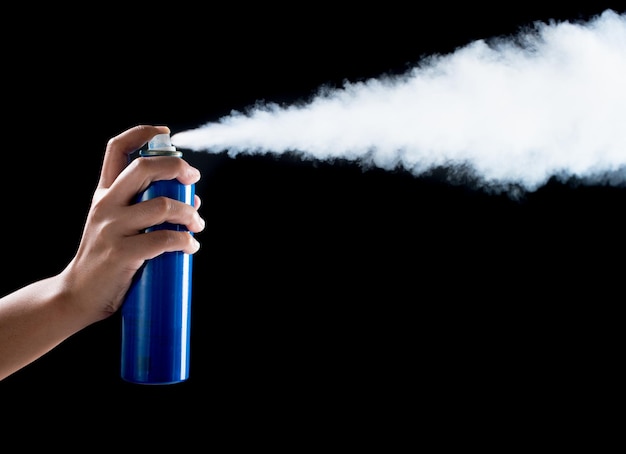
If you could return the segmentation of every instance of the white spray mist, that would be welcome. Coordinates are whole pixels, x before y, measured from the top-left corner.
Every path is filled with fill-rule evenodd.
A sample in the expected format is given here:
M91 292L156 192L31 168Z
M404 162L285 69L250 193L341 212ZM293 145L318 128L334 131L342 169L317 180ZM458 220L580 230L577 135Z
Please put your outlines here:
M260 102L243 112L235 111L219 120L172 136L172 142L179 148L216 153L226 152L230 155L293 152L307 159L327 160L337 158L358 161L364 165L390 169L402 168L418 175L440 166L467 170L485 187L497 190L514 186L533 191L553 177L564 179L574 177L586 183L626 185L626 15L608 10L587 22L537 22L515 36L473 42L450 54L429 56L403 75L380 77L357 83L346 82L340 89L321 88L308 102L287 106Z

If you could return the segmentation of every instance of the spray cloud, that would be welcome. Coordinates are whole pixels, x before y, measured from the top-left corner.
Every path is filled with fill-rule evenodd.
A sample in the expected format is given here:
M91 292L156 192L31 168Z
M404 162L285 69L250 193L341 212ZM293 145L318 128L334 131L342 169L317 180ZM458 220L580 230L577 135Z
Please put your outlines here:
M216 153L227 151L229 155L292 152L311 160L345 159L390 170L402 167L418 176L438 167L450 168L469 175L482 186L497 191L512 187L533 191L554 177L564 180L574 177L586 183L626 185L626 15L609 10L586 22L538 22L516 36L475 41L447 55L431 55L402 75L387 75L356 83L345 82L340 89L322 88L306 103L283 106L273 103L258 102L244 112L232 111L230 115L196 128L174 134L171 141L179 148Z

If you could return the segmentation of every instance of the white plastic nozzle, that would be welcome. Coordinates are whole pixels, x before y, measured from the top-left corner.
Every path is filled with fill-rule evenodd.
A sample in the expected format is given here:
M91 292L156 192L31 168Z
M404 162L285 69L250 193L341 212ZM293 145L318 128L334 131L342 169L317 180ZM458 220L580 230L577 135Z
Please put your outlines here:
M148 143L148 151L176 151L176 147L172 145L170 135L168 134L156 134Z

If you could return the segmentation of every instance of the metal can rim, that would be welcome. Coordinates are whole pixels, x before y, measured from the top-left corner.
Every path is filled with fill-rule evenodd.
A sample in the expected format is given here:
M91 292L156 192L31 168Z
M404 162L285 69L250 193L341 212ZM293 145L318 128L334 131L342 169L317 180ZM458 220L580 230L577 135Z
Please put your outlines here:
M177 150L141 150L139 153L140 156L171 156L180 157L182 156L182 152Z

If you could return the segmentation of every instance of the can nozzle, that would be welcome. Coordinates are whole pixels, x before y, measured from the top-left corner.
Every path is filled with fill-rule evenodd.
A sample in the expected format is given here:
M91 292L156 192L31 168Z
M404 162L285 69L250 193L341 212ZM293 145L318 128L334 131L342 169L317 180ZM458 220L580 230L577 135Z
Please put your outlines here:
M153 137L148 143L148 149L151 150L176 151L176 148L172 145L170 135L166 133L162 134L158 134Z
M147 150L141 150L140 153L141 156L152 156L159 155L178 156L182 156L182 152L177 151L176 147L172 145L170 135L166 133L164 134L158 134L153 137L148 143Z

